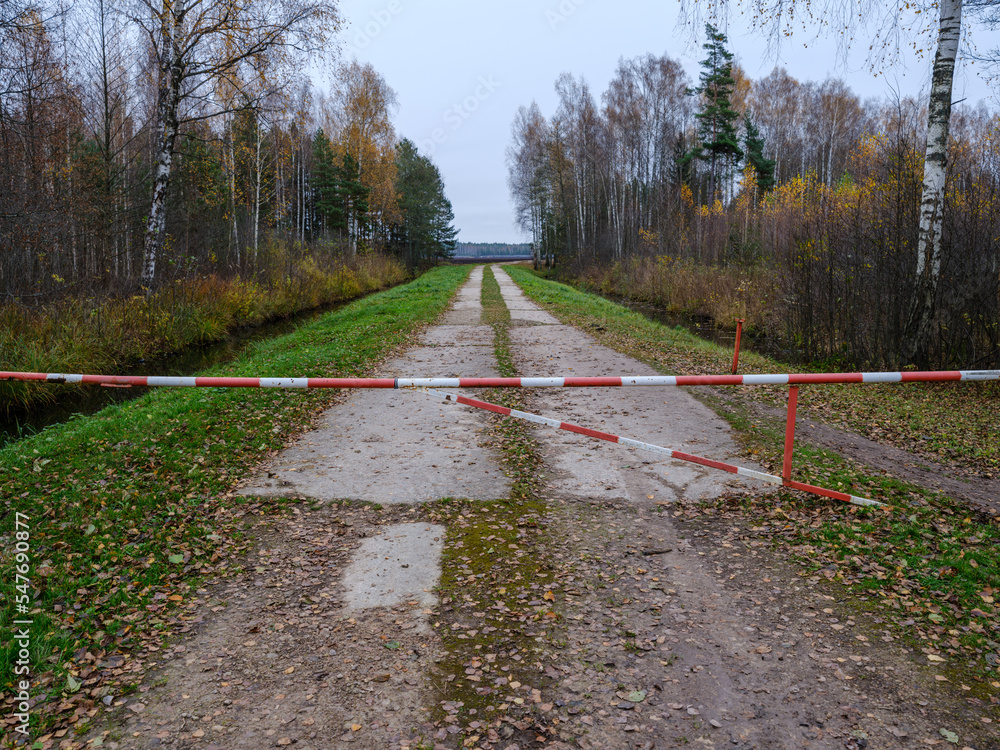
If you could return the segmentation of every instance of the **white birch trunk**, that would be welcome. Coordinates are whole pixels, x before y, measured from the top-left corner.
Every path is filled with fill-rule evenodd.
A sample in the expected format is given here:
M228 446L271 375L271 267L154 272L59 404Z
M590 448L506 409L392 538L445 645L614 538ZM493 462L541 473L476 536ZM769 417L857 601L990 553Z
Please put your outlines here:
M258 122L257 133L255 163L255 186L254 209L253 238L253 266L255 271L258 252L259 242L259 230L261 199L262 165L262 130Z
M954 70L961 34L962 0L941 0L938 44L935 56L928 112L928 123L917 253L915 292L902 353L906 362L926 357L935 310L935 303L940 275L942 247L942 232L948 145Z
M235 265L238 274L241 266L241 262L238 231L235 173L234 116L230 115L228 127L228 165L231 224L231 257L235 258Z
M161 54L168 63L161 71L163 78L160 83L157 112L157 148L153 190L144 241L144 254L141 284L148 291L152 291L158 257L163 245L166 222L166 196L170 181L174 146L178 132L178 115L181 81L183 73L182 52L178 45L175 19L183 15L183 2L179 2L173 7L165 0L161 18L163 47Z

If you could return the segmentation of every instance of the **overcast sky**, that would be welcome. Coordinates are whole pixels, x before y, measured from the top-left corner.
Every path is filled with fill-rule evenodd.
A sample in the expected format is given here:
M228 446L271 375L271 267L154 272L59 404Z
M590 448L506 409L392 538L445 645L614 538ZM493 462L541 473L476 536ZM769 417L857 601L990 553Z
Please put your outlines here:
M505 151L510 141L510 129L517 107L537 101L546 117L557 107L554 84L562 71L584 76L598 102L614 73L619 58L664 53L682 62L694 82L698 77L702 38L693 39L677 26L678 0L385 0L342 0L340 8L346 23L341 38L343 57L372 63L398 95L397 134L411 140L441 168L447 195L453 203L460 242L521 242L527 239L516 229L506 184ZM831 75L842 78L861 98L890 96L893 89L905 95L918 95L929 87L931 60L912 57L903 65L876 76L866 69L867 41L844 67L835 43L803 34L783 44L779 61L768 55L766 39L746 32L737 19L728 25L729 47L752 79L765 76L779 63L796 79L820 81ZM965 65L956 77L954 100L985 101L996 108L998 90Z

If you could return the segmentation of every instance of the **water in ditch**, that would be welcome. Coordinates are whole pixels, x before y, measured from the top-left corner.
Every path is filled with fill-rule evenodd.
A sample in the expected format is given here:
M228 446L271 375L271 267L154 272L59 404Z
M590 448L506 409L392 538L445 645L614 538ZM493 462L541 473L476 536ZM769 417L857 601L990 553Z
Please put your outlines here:
M153 358L136 364L121 372L96 374L151 376L190 376L215 365L231 361L253 343L289 333L305 323L343 306L339 304L301 313L294 316L255 327L250 327L236 330L220 341L205 345L191 347L179 353ZM0 415L0 446L36 433L50 426L62 423L77 415L91 415L112 404L128 401L144 394L148 389L144 387L122 388L109 388L97 386L86 386L74 390L53 403L39 406L25 414Z

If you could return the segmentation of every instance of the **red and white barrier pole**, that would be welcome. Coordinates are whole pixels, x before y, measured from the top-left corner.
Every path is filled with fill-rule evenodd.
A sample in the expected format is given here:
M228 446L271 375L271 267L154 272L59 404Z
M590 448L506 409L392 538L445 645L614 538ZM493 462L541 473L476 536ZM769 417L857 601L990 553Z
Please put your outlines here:
M797 404L798 386L790 386L789 391L788 406L786 418L786 432L784 448L782 477L785 481L789 481L791 477L791 473Z
M794 481L790 477L798 383L886 383L972 381L1000 381L1000 370L984 371L952 371L827 374L789 374L690 376L475 378L284 378L113 376L0 371L0 381L94 384L110 387L130 387L134 386L311 389L401 389L530 387L602 387L712 385L790 385L783 468L781 477L610 434L453 394L443 395L444 399L607 441L621 444L831 498L860 505L883 505L875 501Z
M966 382L1000 381L1000 370L980 371L944 371L719 375L561 377L488 378L284 378L113 376L83 374L61 374L0 371L0 381L40 382L113 386L263 388L313 389L472 388L599 387L663 386L845 384L849 383L870 384L961 381Z
M738 319L737 322L736 334L734 351L734 355L732 367L732 374L736 376L738 369L739 356L742 328L745 319Z
M538 424L626 446L717 469L738 475L788 487L857 505L884 507L880 502L840 492L793 481L747 468L687 453L674 449L619 436L569 423L455 394L436 393L435 396L447 402L453 402Z

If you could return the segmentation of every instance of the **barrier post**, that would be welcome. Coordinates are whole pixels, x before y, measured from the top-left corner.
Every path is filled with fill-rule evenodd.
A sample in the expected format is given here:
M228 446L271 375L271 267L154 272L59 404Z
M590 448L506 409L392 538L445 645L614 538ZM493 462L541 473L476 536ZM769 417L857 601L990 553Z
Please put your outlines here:
M788 407L786 421L786 432L784 450L784 457L782 475L783 480L787 483L791 478L791 473L797 404L798 386L791 386L789 390Z
M737 373L741 338L742 326L745 321L744 319L738 319L737 322L734 357L732 367L732 374L736 375Z

